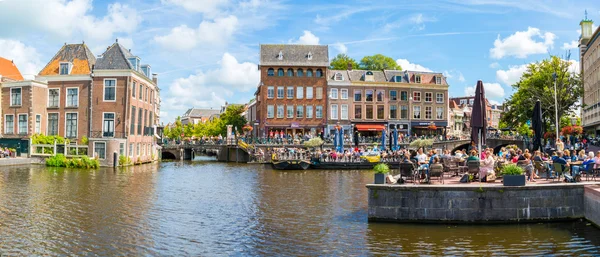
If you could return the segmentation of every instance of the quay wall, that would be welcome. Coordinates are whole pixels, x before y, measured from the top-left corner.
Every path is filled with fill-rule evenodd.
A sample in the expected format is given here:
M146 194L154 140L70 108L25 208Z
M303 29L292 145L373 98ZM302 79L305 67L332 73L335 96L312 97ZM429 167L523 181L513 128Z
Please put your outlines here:
M368 191L368 221L418 222L445 223L513 223L576 219L584 218L584 185L576 184L541 185L520 187L489 186L485 185L481 187L475 183L463 186L397 185L367 185ZM595 210L600 210L600 201L595 201ZM595 214L600 221L600 212L596 211Z
M593 223L598 227L600 227L600 186L596 185L594 186L586 186L584 194L584 212L586 219Z

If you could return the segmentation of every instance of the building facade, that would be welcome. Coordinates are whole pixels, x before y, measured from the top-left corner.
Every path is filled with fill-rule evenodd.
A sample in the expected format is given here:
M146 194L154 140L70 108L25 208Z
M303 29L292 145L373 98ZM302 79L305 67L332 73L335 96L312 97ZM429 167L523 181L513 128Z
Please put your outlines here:
M218 109L211 109L193 108L189 108L184 114L181 118L181 121L182 125L193 124L205 123L210 120L210 118L220 114L222 110Z
M502 117L503 109L502 105L491 104L486 98L486 108L487 126L493 128L498 129L501 117ZM465 97L456 97L450 98L450 101L454 101L456 104L464 109L464 107L472 108L474 101L474 96L467 96Z
M258 122L258 136L263 137L271 136L275 133L295 134L299 133L317 135L323 132L326 126L327 102L326 90L327 82L327 67L329 66L328 47L319 45L260 45L260 83L255 94L256 100L256 114Z
M597 61L600 59L600 41L597 39L600 32L599 28L593 31L593 22L587 18L587 13L586 16L580 23L581 29L581 35L579 40L580 60L580 69L582 76L583 84L582 111L581 115L582 121L582 125L586 133L595 134L600 134L600 128L600 62Z

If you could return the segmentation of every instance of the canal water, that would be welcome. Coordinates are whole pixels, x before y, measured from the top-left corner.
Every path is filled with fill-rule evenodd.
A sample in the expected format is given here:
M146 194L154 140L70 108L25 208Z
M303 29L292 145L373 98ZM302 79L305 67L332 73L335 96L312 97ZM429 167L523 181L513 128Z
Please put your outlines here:
M206 160L197 160L190 162L174 162L132 167L124 169L74 170L36 166L0 167L0 255L90 255L113 256L117 255L204 256L226 255L247 256L266 255L270 256L429 255L470 255L589 256L600 255L600 230L583 221L577 222L539 224L474 226L367 223L367 191L364 185L372 181L373 173L366 171L315 171L283 172L257 165L229 164Z

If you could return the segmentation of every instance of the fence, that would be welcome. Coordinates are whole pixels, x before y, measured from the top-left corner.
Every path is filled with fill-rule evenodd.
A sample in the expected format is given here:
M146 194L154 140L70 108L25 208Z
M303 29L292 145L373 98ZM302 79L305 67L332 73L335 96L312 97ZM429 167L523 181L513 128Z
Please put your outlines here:
M58 154L62 154L67 157L71 157L86 156L88 155L88 145L64 144L57 144L56 142L53 144L32 144L30 148L30 156L46 157L51 156Z

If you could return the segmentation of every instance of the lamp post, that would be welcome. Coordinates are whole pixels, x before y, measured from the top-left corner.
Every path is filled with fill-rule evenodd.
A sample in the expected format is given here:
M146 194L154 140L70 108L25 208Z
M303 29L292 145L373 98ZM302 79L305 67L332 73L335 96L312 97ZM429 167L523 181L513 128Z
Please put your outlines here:
M412 135L411 132L412 119L411 114L414 115L412 112L412 107L411 105L413 98L411 95L408 100L409 100L409 106L407 111L408 115L408 136L410 137Z
M555 109L555 127L556 139L560 138L559 137L559 120L558 113L557 94L557 75L555 71L553 74L554 86L555 93L554 91Z

